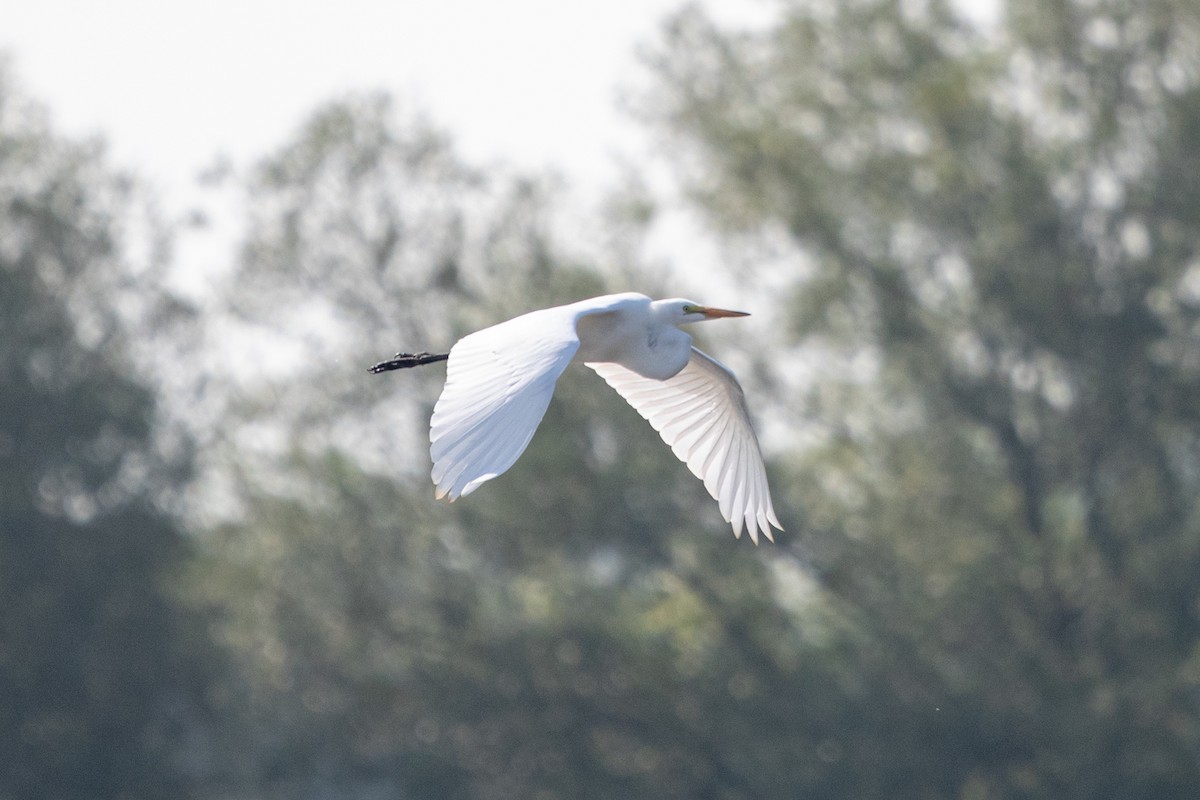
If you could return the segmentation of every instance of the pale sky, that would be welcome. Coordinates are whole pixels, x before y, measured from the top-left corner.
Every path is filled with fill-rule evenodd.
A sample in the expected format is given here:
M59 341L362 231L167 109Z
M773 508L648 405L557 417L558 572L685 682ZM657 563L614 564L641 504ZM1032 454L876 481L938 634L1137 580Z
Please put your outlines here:
M646 79L635 50L656 40L662 19L685 0L255 0L210 0L202 4L150 0L39 0L7 3L0 26L0 51L11 55L19 85L50 107L56 129L69 134L103 134L119 164L133 167L181 202L194 175L222 153L240 167L281 145L314 107L344 91L386 89L449 131L470 162L485 165L499 160L529 168L553 167L585 187L602 188L616 180L614 155L636 153L647 138L619 108L619 92ZM702 4L726 21L765 19L770 0L707 0Z

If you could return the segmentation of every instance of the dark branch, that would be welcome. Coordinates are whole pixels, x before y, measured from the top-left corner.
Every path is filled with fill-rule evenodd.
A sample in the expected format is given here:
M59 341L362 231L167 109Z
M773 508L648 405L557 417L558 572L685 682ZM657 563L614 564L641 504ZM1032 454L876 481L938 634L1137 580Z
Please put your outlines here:
M419 353L398 353L391 359L377 363L368 369L373 374L404 368L409 368L445 360L449 358L449 354L433 354L425 352Z

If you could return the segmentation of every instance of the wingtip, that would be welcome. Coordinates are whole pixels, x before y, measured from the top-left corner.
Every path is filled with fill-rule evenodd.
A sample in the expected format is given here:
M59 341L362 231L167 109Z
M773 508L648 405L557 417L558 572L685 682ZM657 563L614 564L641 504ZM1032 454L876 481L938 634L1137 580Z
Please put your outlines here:
M748 523L743 526L739 526L734 522L729 520L736 540L740 540L743 530L745 530L753 544L758 545L760 535L772 544L776 543L771 526L780 531L785 530L772 513L769 517L770 524L752 524Z
M760 543L759 538L760 533L768 541L773 544L776 542L770 525L754 526L748 525L746 529L752 542L757 546ZM735 539L740 539L741 531L735 528ZM784 529L775 521L774 526L781 531Z
M775 541L772 531L772 527L782 532L784 529L777 516L768 497L767 506L764 513L760 517L760 525L766 536L771 542Z

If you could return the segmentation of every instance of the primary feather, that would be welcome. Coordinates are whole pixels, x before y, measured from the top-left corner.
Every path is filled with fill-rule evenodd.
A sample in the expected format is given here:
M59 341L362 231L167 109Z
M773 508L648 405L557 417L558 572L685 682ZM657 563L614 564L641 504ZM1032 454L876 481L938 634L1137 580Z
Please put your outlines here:
M718 501L723 518L732 524L736 537L745 529L756 544L760 530L772 542L771 525L782 529L772 505L759 443L751 425L742 390L732 372L719 362L693 346L688 364L676 375L663 381L647 379L615 363L587 363L595 371L645 418L675 453L704 484L710 495Z

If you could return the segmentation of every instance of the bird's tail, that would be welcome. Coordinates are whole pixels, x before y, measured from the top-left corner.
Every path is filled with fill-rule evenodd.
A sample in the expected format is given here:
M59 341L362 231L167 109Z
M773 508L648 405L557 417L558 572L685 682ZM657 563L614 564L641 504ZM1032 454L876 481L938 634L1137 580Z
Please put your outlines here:
M369 372L373 374L399 369L414 367L449 359L449 354L433 354L425 352L419 353L398 353L391 359L379 362L369 368Z

